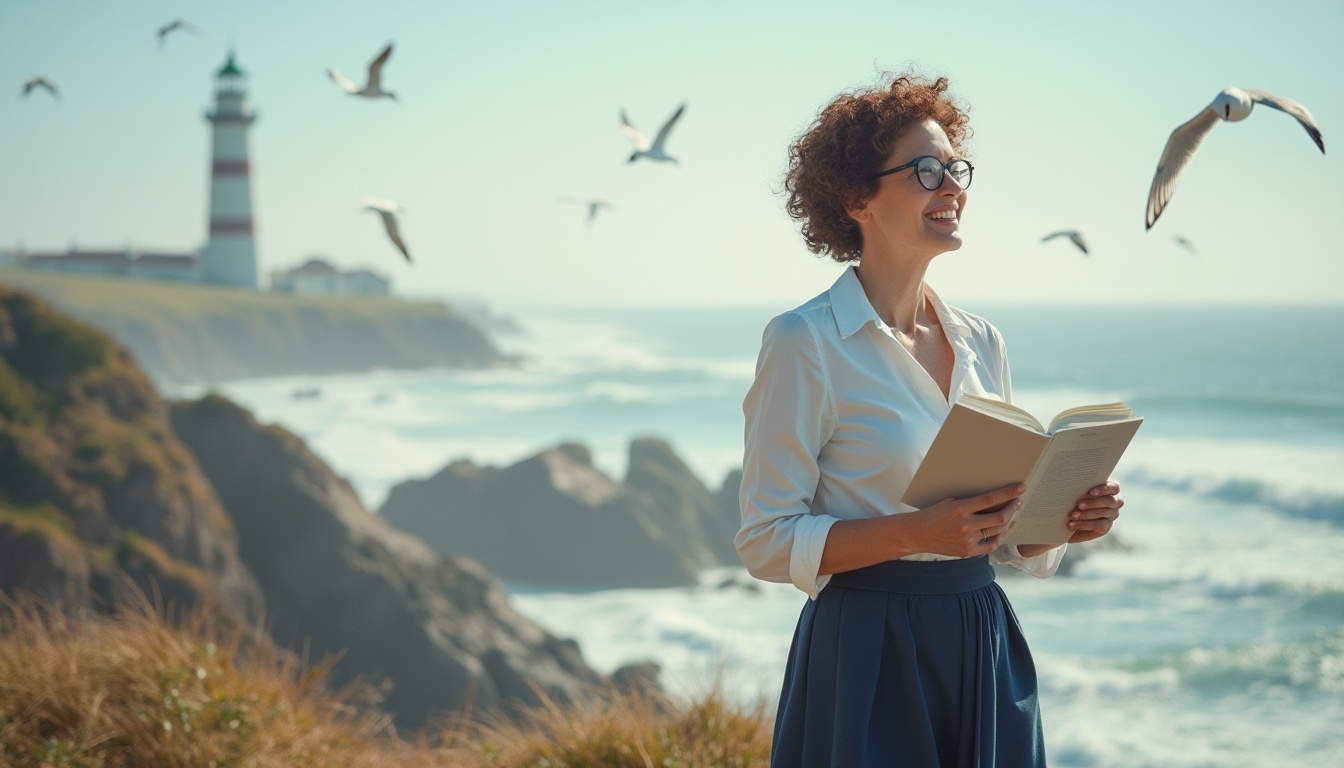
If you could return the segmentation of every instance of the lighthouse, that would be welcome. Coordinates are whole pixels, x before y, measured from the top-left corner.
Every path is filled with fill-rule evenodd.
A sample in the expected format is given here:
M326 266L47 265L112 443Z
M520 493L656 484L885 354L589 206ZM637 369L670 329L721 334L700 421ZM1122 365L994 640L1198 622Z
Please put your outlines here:
M258 272L251 190L248 130L257 117L246 96L246 74L236 63L231 51L226 62L216 75L216 105L205 117L213 126L208 240L200 255L202 282L257 290Z

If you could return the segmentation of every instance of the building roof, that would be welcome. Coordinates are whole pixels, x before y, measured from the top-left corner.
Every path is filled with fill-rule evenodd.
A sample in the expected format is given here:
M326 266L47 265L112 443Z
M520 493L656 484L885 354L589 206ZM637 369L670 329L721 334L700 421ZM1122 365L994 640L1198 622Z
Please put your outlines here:
M236 64L234 52L230 50L226 64L217 72L217 77L224 77L228 76L235 77L245 77L245 72Z
M67 253L38 253L30 254L26 257L26 261L39 263L48 262L113 264L125 265L129 263L130 259L126 251L74 251Z
M339 274L339 270L330 263L320 258L312 258L300 266L287 271L290 275L332 275Z
M151 254L147 253L139 255L133 263L138 266L193 267L197 264L197 257L190 254Z

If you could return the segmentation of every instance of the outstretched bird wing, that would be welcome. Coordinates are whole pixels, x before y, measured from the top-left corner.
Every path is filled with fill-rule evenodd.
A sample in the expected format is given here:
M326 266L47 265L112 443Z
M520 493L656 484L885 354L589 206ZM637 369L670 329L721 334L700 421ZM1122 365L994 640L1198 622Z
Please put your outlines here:
M161 27L156 31L156 35L160 49L163 46L167 36L172 32L179 29L199 35L199 29L184 19L178 18Z
M1305 106L1291 99L1280 97L1262 90L1244 89L1248 96L1255 102L1280 110L1294 117L1303 127L1324 155L1325 152L1322 135L1313 117Z
M390 42L370 64L368 68L368 77L367 88L374 91L379 90L381 78L381 70L391 56L393 47Z
M1146 216L1146 229L1151 229L1172 196L1182 174L1209 133L1221 119L1213 109L1206 107L1193 118L1175 129L1171 134L1160 158L1149 193Z
M634 145L638 151L645 152L650 149L651 144L647 137L646 137L632 126L629 121L623 108L620 115L621 121L621 131Z
M1066 237L1085 254L1089 253L1086 245L1080 233L1075 230L1063 230L1051 233L1042 238L1041 242L1043 243L1059 237Z
M359 86L345 77L338 71L333 68L327 68L326 72L329 78L344 90L349 93L355 93L359 90Z
M413 262L412 261L407 248L400 234L397 220L394 214L385 210L378 210L388 235L391 240L409 263Z
M653 145L659 147L663 146L671 130L686 108L686 104L684 102L661 128L654 141Z
M42 76L35 76L27 80L21 93L21 97L27 97L31 92L37 88L46 88L55 99L60 100L60 95L54 83Z

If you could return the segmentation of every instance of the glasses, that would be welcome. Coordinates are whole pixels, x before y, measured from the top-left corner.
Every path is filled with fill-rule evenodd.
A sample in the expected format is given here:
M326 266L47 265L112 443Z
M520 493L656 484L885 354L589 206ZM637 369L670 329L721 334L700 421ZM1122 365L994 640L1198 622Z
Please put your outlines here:
M887 175L893 174L908 168L914 168L916 177L926 190L933 191L941 187L946 174L950 174L959 187L964 190L970 186L974 168L967 160L954 158L944 163L932 156L921 156L905 164L867 177L867 180L874 180Z

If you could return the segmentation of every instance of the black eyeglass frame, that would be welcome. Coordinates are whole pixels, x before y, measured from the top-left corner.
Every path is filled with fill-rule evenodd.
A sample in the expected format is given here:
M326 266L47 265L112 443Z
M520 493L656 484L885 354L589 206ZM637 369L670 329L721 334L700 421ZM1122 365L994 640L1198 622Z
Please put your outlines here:
M933 188L926 187L921 179L920 185L928 191L935 191L940 188L945 180L949 166L954 163L959 162L965 163L968 169L966 184L956 182L963 191L970 186L973 177L974 167L969 161L962 158L953 158L944 163L939 161L935 156L926 155L917 157L905 164L868 176L865 180L871 181L910 168L915 168L922 160L931 159L940 164L940 175L937 183Z

